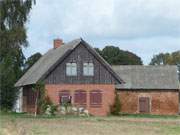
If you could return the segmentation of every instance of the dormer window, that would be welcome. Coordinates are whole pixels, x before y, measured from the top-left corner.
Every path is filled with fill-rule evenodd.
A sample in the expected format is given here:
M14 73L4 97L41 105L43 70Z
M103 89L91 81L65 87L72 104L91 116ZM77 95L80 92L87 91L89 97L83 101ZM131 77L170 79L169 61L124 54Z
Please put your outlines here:
M94 64L92 63L83 63L83 75L86 76L93 76L94 74Z
M75 63L66 63L66 75L69 76L77 76L77 64Z

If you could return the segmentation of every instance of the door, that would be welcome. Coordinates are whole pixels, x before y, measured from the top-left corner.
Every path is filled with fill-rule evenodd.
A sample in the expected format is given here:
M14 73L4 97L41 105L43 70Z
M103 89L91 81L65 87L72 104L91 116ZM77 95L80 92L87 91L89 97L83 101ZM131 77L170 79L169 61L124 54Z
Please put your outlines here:
M150 98L148 97L140 97L139 100L139 112L142 113L150 113Z

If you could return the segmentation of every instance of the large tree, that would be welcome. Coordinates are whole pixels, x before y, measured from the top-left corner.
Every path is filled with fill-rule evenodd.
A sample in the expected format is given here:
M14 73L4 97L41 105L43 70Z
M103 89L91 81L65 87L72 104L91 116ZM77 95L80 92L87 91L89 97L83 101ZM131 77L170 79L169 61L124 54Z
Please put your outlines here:
M41 58L42 54L38 52L32 55L28 58L27 59L25 63L24 69L24 73L25 72L36 62Z
M177 51L170 53L161 53L153 56L153 58L151 60L150 65L180 65L180 50L178 51Z
M101 50L97 48L94 49L110 64L113 65L141 65L143 64L141 58L139 57L135 54L131 52L127 51L125 51L118 48L120 47L111 46L107 46Z
M0 42L0 107L3 108L7 109L11 109L16 98L18 91L14 86L14 84L21 75L22 73L22 69L24 61L24 56L22 51L22 47L26 47L28 45L26 33L25 23L26 23L28 19L28 15L32 7L33 1L31 0L4 0L0 1L0 37L1 41Z

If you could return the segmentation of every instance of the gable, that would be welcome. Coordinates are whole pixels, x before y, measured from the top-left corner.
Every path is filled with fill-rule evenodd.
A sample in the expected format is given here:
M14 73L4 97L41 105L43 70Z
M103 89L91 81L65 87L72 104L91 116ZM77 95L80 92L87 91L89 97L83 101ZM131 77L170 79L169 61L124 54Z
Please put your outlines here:
M103 83L119 83L119 84L123 82L123 80L113 71L111 67L95 50L83 40L80 38L81 39L76 39L63 45L60 47L55 49L51 49L40 58L24 75L16 82L15 87L18 87L33 84L37 83L40 80L45 80L46 82L55 82L53 83L59 82L55 80L60 78L58 76L54 77L50 75L58 66L61 63L75 50L77 50L75 48L81 44L82 45L88 50L88 54L92 54L92 55L102 66L98 67L100 68L99 72L101 69L102 68L104 72L105 73L98 77L100 78L99 81L97 81L99 79L95 78L94 78L96 81L94 81L94 83L98 83L96 82ZM84 83L93 83L93 80L91 79L93 78L88 78L92 81L89 82L88 81ZM102 82L100 80L100 79L106 79ZM52 81L47 81L50 79L48 79L50 76L51 80ZM72 83L72 81L71 81L67 83ZM81 82L76 82L79 83L83 83ZM57 71L60 72L62 71ZM53 77L53 81L52 80Z
M87 48L86 43L82 42L69 54L69 55L64 58L64 60L59 62L49 74L45 77L45 82L48 84L84 84L82 83L89 84L110 84L119 83L119 81L107 68L102 62L101 57L100 59L96 58L99 57L92 53L92 52L91 48ZM94 76L84 76L83 73L83 63L86 62L92 62L94 65ZM66 63L70 63L68 62L73 62L77 63L77 76L67 76L66 73Z

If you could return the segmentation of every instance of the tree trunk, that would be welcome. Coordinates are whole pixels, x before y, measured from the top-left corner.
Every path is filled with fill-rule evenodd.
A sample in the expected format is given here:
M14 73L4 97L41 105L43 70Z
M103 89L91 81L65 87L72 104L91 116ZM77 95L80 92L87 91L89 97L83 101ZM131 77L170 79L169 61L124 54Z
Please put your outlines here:
M39 91L38 91L36 96L35 107L35 115L34 113L35 117L37 116L38 104Z

